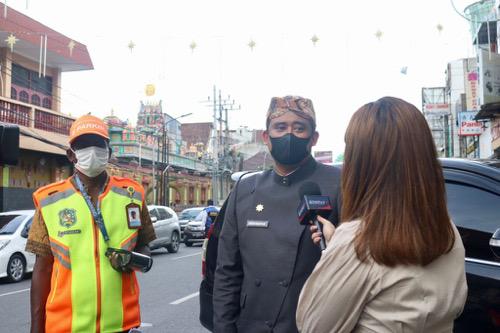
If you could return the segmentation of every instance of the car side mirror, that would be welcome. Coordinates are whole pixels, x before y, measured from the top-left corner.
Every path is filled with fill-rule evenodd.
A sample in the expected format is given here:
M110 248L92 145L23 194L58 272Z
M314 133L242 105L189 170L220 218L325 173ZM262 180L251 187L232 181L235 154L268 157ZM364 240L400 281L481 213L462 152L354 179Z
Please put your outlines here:
M157 220L157 217L153 216L151 218L151 222L153 223L157 222L158 218Z
M495 255L496 256L500 258L500 228L499 227L494 233L489 242L490 247L492 251Z

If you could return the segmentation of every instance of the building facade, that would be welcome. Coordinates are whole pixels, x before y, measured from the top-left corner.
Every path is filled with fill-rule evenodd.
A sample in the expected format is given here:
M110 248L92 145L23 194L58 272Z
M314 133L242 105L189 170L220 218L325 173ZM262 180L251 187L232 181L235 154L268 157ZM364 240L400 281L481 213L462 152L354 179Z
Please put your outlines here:
M8 15L0 20L0 35L3 40L10 36L14 36L16 41L13 45L0 47L0 60L2 67L0 84L0 122L12 123L20 126L20 154L19 163L15 166L0 166L0 211L33 208L31 194L39 187L68 177L73 170L66 157L69 130L74 118L61 112L61 76L63 72L93 69L92 61L85 45L81 44L8 7ZM40 63L41 42L46 49L46 59ZM71 43L75 44L72 50L67 47ZM4 10L3 2L0 6L0 12Z

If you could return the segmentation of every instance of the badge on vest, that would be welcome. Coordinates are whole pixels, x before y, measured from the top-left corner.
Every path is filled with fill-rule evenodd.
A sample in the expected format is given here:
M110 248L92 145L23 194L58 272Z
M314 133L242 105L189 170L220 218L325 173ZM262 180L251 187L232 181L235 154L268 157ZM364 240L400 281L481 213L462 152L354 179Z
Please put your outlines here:
M59 217L59 224L64 227L69 228L76 224L77 221L76 216L76 210L74 209L63 209L58 212Z
M124 208L126 209L126 213L128 225L129 229L137 229L141 227L141 223L140 206L134 203L130 203Z
M268 228L269 224L269 221L253 220L248 220L246 225L248 229L249 228Z

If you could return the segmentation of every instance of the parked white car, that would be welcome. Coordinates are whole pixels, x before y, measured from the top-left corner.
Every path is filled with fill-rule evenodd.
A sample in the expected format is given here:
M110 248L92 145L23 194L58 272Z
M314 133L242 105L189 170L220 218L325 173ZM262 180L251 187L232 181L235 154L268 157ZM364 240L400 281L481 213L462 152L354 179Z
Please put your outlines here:
M178 252L181 238L180 239L181 232L177 215L171 208L164 206L148 205L148 208L151 219L156 235L157 239L149 243L150 249L155 249L165 247L170 253L174 253Z
M0 213L0 278L7 277L10 281L17 282L21 281L27 272L32 272L35 260L35 255L25 251L25 248L29 230L34 216L34 210L20 210Z

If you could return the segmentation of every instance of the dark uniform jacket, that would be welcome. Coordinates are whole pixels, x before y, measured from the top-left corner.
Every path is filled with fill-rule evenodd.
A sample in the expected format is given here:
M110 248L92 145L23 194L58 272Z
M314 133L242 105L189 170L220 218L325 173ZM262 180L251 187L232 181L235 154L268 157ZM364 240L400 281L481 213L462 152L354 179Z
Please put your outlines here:
M309 227L298 224L297 209L300 201L299 188L305 181L318 183L323 195L329 195L334 208L330 217L331 222L337 223L339 214L338 204L339 200L340 169L318 163L311 157L305 164L289 176L280 176L271 170L242 179L230 196L219 242L217 265L215 276L213 300L214 312L214 332L284 332L288 333L296 332L295 315L299 295L302 287L321 255L319 247L312 243Z

